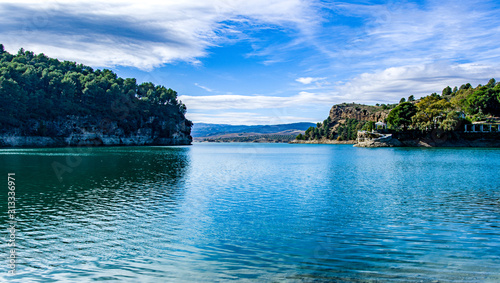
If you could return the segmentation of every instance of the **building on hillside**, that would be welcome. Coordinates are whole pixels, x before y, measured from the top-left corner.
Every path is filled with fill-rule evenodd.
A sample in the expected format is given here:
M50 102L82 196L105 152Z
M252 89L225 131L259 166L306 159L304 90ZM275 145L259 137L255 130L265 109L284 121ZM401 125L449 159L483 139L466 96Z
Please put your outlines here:
M384 130L382 129L387 129L387 124L383 122L380 121L375 123L375 128L376 130L380 129Z

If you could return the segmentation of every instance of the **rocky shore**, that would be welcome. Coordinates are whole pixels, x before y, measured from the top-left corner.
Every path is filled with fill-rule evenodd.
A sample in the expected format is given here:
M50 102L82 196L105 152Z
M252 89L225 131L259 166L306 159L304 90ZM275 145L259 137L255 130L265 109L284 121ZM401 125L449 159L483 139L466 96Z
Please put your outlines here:
M294 140L288 143L291 144L354 144L357 142L352 140L348 141L344 141L330 140L323 138L324 139L314 140Z
M125 137L115 136L110 136L95 134L81 134L79 135L73 135L69 137L47 137L25 136L12 136L8 135L0 136L0 148L13 147L31 148L54 147L79 146L136 146L159 145L191 145L191 140L185 137L179 138L154 138L138 135Z
M413 138L402 135L395 134L385 134L369 132L358 132L358 138L354 146L359 147L440 147L500 147L500 133L474 133L444 132L434 131L421 137Z
M90 117L75 117L73 116L63 120L47 121L30 121L29 130L24 132L16 131L4 132L0 134L0 147L33 147L37 148L46 147L87 146L134 146L157 145L189 145L192 141L190 134L190 125L185 119L177 121L173 120L167 121L161 121L152 116L147 122L137 125L136 129L125 128L126 123L122 123L110 121L98 121Z
M289 144L352 144L356 147L374 148L381 147L500 147L500 133L472 133L446 132L434 131L420 137L412 137L406 134L402 133L397 134L360 131L358 134L357 140L343 141L329 140L324 138L317 140L292 140Z

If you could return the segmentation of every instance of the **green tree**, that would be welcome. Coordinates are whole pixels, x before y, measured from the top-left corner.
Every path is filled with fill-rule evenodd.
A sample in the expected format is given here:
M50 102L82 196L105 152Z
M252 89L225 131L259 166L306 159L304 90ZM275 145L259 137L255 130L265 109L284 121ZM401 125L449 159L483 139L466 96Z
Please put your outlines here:
M412 117L412 121L415 126L422 130L427 130L432 129L440 125L440 121L445 119L447 113L451 111L453 107L451 103L445 99L441 99L439 95L431 94L432 95L422 98L416 105L418 110L416 114Z
M404 102L402 103L401 103L392 110L389 114L387 118L387 122L394 126L398 127L402 126L405 131L409 125L411 125L412 121L412 117L416 114L417 110L416 106L409 102Z
M317 128L314 128L313 133L315 141L316 140L320 139L319 128L315 127Z
M472 95L468 96L467 101L468 111L473 114L477 114L480 111L485 114L500 115L500 103L499 99L500 95L500 91L496 91L496 90L492 88L488 88L487 86L484 86L479 88L479 89L472 93Z
M399 102L399 104L406 102L406 99L405 98L401 98Z
M311 127L308 128L305 132L305 139L307 139L308 140L313 138L314 134L314 130L315 128L311 126Z
M485 86L489 88L494 88L496 84L496 80L493 78L489 80L489 81Z
M463 122L459 112L457 111L450 111L446 116L445 120L443 120L441 124L441 128L446 131L453 131L458 130L458 128L463 124L460 122Z
M442 94L443 96L447 96L452 94L452 90L450 86L447 86L447 87L443 89Z
M39 124L40 133L51 133L52 123L67 119L67 115L85 117L94 121L106 119L119 123L126 132L134 131L151 122L152 116L159 121L168 122L161 125L157 123L155 130L160 131L160 137L164 137L174 133L176 125L184 120L188 129L192 123L185 119L186 106L177 101L177 93L171 89L149 83L144 83L139 87L135 79L126 79L120 78L109 69L95 70L87 66L67 61L62 61L21 49L14 55L6 52L0 43L0 133L15 130L22 133L33 132L33 123L43 121L48 123Z
M460 88L459 90L466 90L472 88L471 84L469 83L465 84L463 84Z
M410 95L408 98L408 102L412 102L416 100L415 99L414 95Z

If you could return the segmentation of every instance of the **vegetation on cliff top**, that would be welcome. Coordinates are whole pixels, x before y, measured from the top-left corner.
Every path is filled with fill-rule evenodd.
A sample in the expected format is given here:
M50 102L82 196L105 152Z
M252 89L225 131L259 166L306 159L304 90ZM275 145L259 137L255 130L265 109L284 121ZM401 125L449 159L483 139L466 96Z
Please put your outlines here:
M474 88L469 84L464 84L460 88L454 87L452 90L449 86L443 89L442 94L433 93L414 102L402 102L389 113L387 120L390 128L397 131L415 130L419 130L423 132L431 130L438 129L445 131L454 131L462 129L464 124L469 124L476 121L487 121L496 117L500 116L500 83L496 83L496 79L490 79L486 85L480 85Z
M109 69L95 70L88 66L67 61L62 61L21 49L15 56L5 51L0 43L0 132L10 132L14 130L24 135L50 135L50 131L38 129L32 129L29 124L33 121L51 121L65 119L70 116L85 117L96 123L104 121L111 123L115 122L127 133L133 132L152 119L159 121L168 121L169 126L163 129L162 137L169 137L175 130L175 125L179 123L185 123L188 128L193 124L185 118L186 106L181 102L177 101L177 93L169 88L151 83L143 83L138 85L135 79L131 78L122 79Z
M461 86L452 88L448 86L444 88L441 95L434 93L416 100L412 94L407 98L402 98L398 104L381 105L371 106L355 104L341 104L336 106L354 108L357 112L366 111L373 113L379 111L390 111L384 121L388 124L389 129L397 131L417 130L423 133L437 129L445 131L454 131L462 129L464 124L469 124L476 121L486 121L500 116L500 85L495 79L491 79L486 85L480 85L474 88L468 83ZM355 140L357 130L373 130L375 121L367 121L348 118L334 122L330 116L321 123L317 123L316 127L310 127L304 135L297 136L297 140L329 139L334 140Z

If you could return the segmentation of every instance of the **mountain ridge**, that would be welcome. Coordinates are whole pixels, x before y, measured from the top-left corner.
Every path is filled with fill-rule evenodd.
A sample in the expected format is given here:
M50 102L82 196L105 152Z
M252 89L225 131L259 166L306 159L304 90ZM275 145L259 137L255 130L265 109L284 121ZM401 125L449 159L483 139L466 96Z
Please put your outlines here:
M293 130L300 131L304 131L308 128L317 124L309 122L298 122L296 123L283 124L269 125L236 125L222 124L200 123L195 123L192 128L191 132L192 138L201 138L219 136L229 134L243 133L270 134Z

